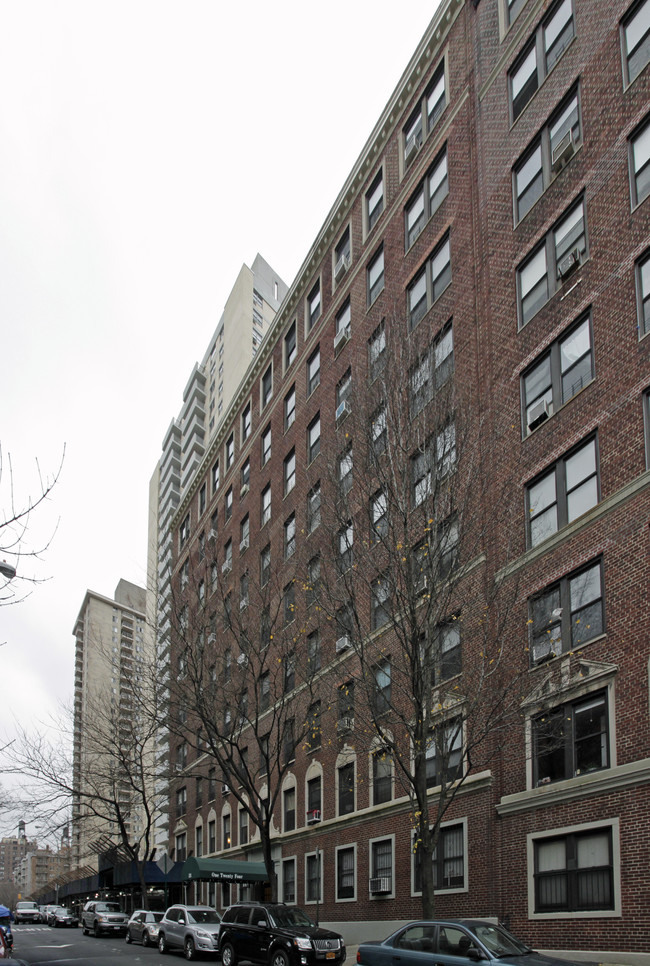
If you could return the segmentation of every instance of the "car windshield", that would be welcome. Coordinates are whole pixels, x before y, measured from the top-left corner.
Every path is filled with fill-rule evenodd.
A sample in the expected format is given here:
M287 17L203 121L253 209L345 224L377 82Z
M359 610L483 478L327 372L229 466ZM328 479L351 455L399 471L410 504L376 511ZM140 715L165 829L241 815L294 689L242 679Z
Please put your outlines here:
M487 923L474 926L474 931L476 936L490 952L499 957L508 956L514 956L524 954L530 951L527 946L519 941L502 927Z
M57 910L57 915L66 916L72 916L73 914L71 909L67 908L59 908L61 909Z
M216 911L211 909L201 910L203 909L197 909L193 910L188 910L188 917L190 922L199 923L220 923L220 917Z
M98 903L96 906L96 911L98 912L121 913L121 909L118 903Z
M146 922L160 922L162 919L164 914L161 912L148 912L146 916Z
M278 907L268 910L274 925L282 927L310 927L314 925L307 915L300 908L287 908Z

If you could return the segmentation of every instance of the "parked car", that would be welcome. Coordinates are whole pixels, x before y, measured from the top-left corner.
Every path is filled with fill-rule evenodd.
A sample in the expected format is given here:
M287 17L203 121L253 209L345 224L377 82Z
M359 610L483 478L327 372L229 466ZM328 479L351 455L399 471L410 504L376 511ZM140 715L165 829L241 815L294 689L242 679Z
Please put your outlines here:
M473 962L485 962L493 966L566 966L569 961L546 956L531 949L517 939L504 928L487 920L458 919L414 922L399 929L383 941L370 941L359 944L356 963L360 966L392 966L398 959L401 966L421 966L425 958L422 953L429 953L433 957L431 961L442 966L458 966L463 959Z
M159 929L159 924L163 917L164 913L155 911L139 909L134 912L128 922L125 937L126 943L137 942L141 942L143 946L157 945Z
M14 920L16 924L23 923L41 923L41 914L39 905L33 901L18 901L14 913Z
M192 960L200 953L209 953L216 954L218 950L218 935L221 918L217 912L209 906L199 905L190 906L177 904L168 908L159 924L158 941L159 952L163 954L172 949L182 949L187 960Z
M81 919L84 936L91 932L98 938L103 933L126 933L128 917L121 909L118 903L99 900L90 900L85 904Z
M49 924L55 927L68 927L77 928L79 924L79 921L70 908L62 907L56 907L50 915L50 922Z
M345 963L346 949L343 938L337 933L315 925L301 909L281 903L272 904L264 903L241 902L230 906L224 913L219 933L219 949L223 966L236 966L239 959L271 966L315 966L331 962L334 966Z
M48 926L52 926L54 923L54 917L56 912L62 908L61 906L57 905L49 905L47 908L47 912L45 921Z

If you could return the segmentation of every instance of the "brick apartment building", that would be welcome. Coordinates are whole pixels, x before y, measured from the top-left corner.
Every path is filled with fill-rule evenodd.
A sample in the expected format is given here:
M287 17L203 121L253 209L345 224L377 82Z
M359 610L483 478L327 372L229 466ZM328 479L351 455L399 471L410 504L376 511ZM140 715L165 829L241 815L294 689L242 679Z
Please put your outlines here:
M176 638L172 648L172 760L177 765L170 809L170 849L176 858L263 859L249 811L271 794L274 707L285 707L283 733L308 720L282 774L271 827L278 895L341 927L349 941L386 934L393 923L420 916L421 874L414 849L413 810L397 765L416 753L406 740L412 720L386 717L387 755L363 686L370 675L374 694L398 705L397 582L386 577L395 548L421 563L416 591L424 602L441 598L449 576L448 615L460 630L438 620L439 666L429 672L443 730L460 719L446 758L447 776L462 785L446 809L433 864L437 914L496 916L536 947L624 954L629 962L649 948L647 868L650 860L650 772L648 562L650 420L650 128L650 0L443 0L304 262L172 520ZM199 663L206 676L196 694L212 689L247 769L259 776L256 796L241 793L218 768L194 716L199 704L181 697ZM516 714L496 719L493 735L471 754L472 720L462 712L485 665L488 646L503 662L494 684L516 698ZM407 491L406 545L385 546L392 527L381 475L392 461ZM237 891L215 882L194 884L195 896L223 908ZM428 754L432 821L441 802L436 759ZM445 398L448 421L426 423ZM406 451L410 425L420 433L421 445ZM253 655L246 650L262 633L267 640ZM410 409L400 425L399 399ZM505 588L499 600L486 588Z

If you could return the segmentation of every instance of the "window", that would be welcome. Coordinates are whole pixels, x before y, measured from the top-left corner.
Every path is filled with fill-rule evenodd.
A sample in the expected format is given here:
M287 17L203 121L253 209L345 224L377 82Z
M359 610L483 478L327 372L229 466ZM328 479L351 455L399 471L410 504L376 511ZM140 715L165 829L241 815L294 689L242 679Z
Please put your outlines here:
M224 560L222 570L225 573L232 569L232 540L230 537L224 546Z
M283 601L284 621L286 625L295 619L295 585L292 580L288 585L285 586L283 593Z
M534 861L535 913L583 911L614 908L612 837L611 827L594 828L565 835L537 839L534 843Z
M205 511L207 499L207 487L205 483L201 487L199 493L199 514L201 514Z
M520 328L526 324L561 286L563 282L584 259L587 251L586 222L583 199L580 199L548 234L542 242L517 270L518 308Z
M176 848L176 856L175 854L176 861L185 861L187 854L187 833L183 832L175 836Z
M317 482L308 493L307 500L307 529L308 533L312 533L320 524L321 520L321 493L320 482Z
M456 458L456 445L455 424L451 421L437 433L435 440L429 439L414 455L411 459L412 493L413 506L419 506L434 493L434 482L433 478L434 470L437 477L442 478L454 469Z
M414 329L428 310L451 282L451 269L449 236L448 233L438 245L424 267L407 290L407 305L410 328Z
M383 660L373 669L374 683L373 706L373 711L375 715L381 715L387 712L391 706L391 668L389 660Z
M531 432L574 396L593 379L594 373L591 325L590 318L586 316L553 344L522 376L522 409L524 434Z
M380 409L374 414L371 420L371 437L373 453L375 457L386 450L387 442L387 418L385 405L382 405Z
M321 574L321 559L320 555L316 555L308 561L307 570L306 600L307 606L312 606L318 602L320 590Z
M338 716L337 731L342 732L346 732L352 730L354 724L355 692L355 684L354 680L350 680L339 686L337 698L337 712Z
M650 118L648 118L640 129L636 131L631 138L629 151L632 204L633 208L641 203L650 193Z
M334 343L335 350L339 350L349 339L351 334L351 309L349 297L336 315L336 331Z
M295 726L293 718L285 721L282 739L283 755L284 763L287 764L295 760L295 750L296 746L295 735Z
M388 577L382 576L373 581L371 592L371 630L377 630L386 625L390 619L390 583Z
M597 562L563 578L531 599L530 606L531 660L534 664L573 650L604 633L604 608L601 561Z
M354 773L355 769L354 762L350 762L338 768L338 812L339 816L352 813L354 810Z
M287 519L284 524L284 553L285 559L289 559L295 553L296 545L296 520L295 513L292 513Z
M386 344L385 323L383 319L380 324L373 333L368 344L368 358L369 380L373 381L383 369L386 359Z
M564 457L527 488L528 524L529 545L534 547L597 504L599 497L599 488L596 441L595 436Z
M186 787L183 787L176 790L176 813L177 817L181 817L186 814L187 808L187 791Z
M634 5L622 24L622 44L624 75L627 84L631 83L645 67L650 59L650 0L643 0Z
M555 176L573 155L582 138L581 131L579 94L577 87L565 100L513 169L513 184L515 211L515 223L521 220L547 188Z
M551 13L538 27L534 35L509 73L511 109L512 121L516 120L533 96L549 72L557 62L575 34L572 5L572 0L561 0L552 9Z
M444 579L449 576L457 563L459 543L459 526L457 516L453 514L448 517L439 525L437 533L439 558L438 563L438 575L439 579Z
M290 652L287 656L284 663L284 669L283 690L286 695L295 689L295 656L294 652Z
M216 852L216 822L212 820L208 822L208 851L210 855Z
M295 420L296 408L296 402L295 385L291 387L284 399L284 428L285 432L292 426ZM269 456L270 454L270 427L269 429Z
M283 793L283 823L285 832L294 830L296 826L296 798L295 787L289 789L285 789Z
M260 553L260 584L263 588L267 584L270 578L271 568L271 548L269 543Z
M368 305L371 305L383 290L384 286L384 252L382 246L370 262L367 269L367 281Z
M306 746L308 750L313 750L321 746L321 702L318 700L313 702L308 710L307 725Z
M351 389L351 368L348 368L337 384L336 389L336 418L337 422L342 419L345 414L350 410L348 399Z
M233 510L233 490L231 486L226 493L224 506L224 510L225 520L227 521L231 518Z
M196 856L200 858L203 854L203 829L202 825L197 826L195 831L196 845Z
M338 474L339 494L341 498L345 498L351 490L353 479L353 451L351 446L338 458Z
M246 495L247 492L250 485L250 458L247 458L241 466L240 477L240 498Z
M306 870L305 874L306 884L306 901L311 902L315 902L321 900L321 853L309 854L306 857Z
M264 466L270 460L271 454L271 427L269 424L263 432L261 438L261 465Z
M412 114L403 130L404 160L405 166L411 163L418 151L423 141L423 131L429 134L437 122L445 108L447 102L445 81L444 60L436 70L432 80L425 92L418 107Z
M351 569L353 559L353 549L354 533L352 520L350 521L338 531L337 540L337 564L340 575Z
M287 859L282 861L282 901L287 904L296 902L296 895L295 891L296 885L296 866L295 859Z
M261 403L263 409L271 399L273 385L272 380L272 366L269 366L262 377L261 386Z
M284 462L284 487L285 497L294 488L296 477L296 468L295 449L292 449L285 459Z
M334 275L335 281L339 281L347 270L349 268L351 255L350 231L348 226L335 247L334 254Z
M439 684L460 673L462 666L462 653L460 631L460 623L456 617L439 625L435 632L435 643L433 651L430 656L433 662L433 675L435 684Z
M271 518L271 485L269 482L262 492L261 497L261 526L264 526Z
M367 223L367 231L370 232L376 223L384 208L383 179L383 172L379 171L366 194L365 199L365 207Z
M537 716L531 723L533 746L533 781L535 786L568 779L609 767L609 732L606 694L598 693L551 709Z
M372 543L380 543L388 534L388 504L386 495L384 491L380 490L372 497L370 511L371 515Z
M220 479L219 462L218 460L213 464L212 471L212 491L214 495L217 491L220 484Z
M242 610L249 606L249 576L248 572L246 572L240 576L240 610Z
M320 383L320 350L318 346L307 361L307 395L309 396L317 388Z
M309 671L312 674L320 670L322 665L321 653L320 634L318 629L308 634L307 641L307 655Z
M506 0L506 17L508 26L512 24L523 7L526 1L527 0Z
M241 418L241 439L242 443L247 440L251 433L252 422L251 421L251 406L250 402L244 408Z
M183 520L180 526L179 531L179 547L182 547L189 538L190 532L190 516L188 513Z
M393 851L392 840L388 839L371 842L371 872L370 891L374 894L392 892L393 862Z
M453 328L451 321L442 331L435 342L421 357L416 365L409 374L409 399L411 418L417 415L433 397L434 393L446 382L454 369Z
M433 787L455 781L462 773L462 718L457 718L440 725L430 734L426 749L426 769L427 787Z
M308 819L310 813L319 812L321 811L321 778L320 775L307 781L307 807Z
M641 260L636 265L637 308L638 322L638 327L640 338L650 333L650 251L645 253Z
M296 329L296 324L294 320L284 337L284 357L285 369L288 369L295 359L297 352Z
M336 896L337 900L346 899L353 899L355 896L355 851L353 846L341 848L337 848L336 853Z
M249 821L249 817L246 809L240 807L239 814L239 844L244 845L248 843Z
M320 282L317 282L307 298L307 331L309 332L321 316L321 297Z
M390 756L388 749L381 749L378 751L374 752L372 758L373 780L373 804L376 805L391 801L392 795L392 768Z
M225 459L225 465L227 470L231 467L234 460L234 456L235 452L234 447L234 433L231 433L226 442Z
M464 888L465 880L464 827L462 823L443 825L440 830L438 842L432 857L434 887L435 891ZM421 871L421 849L416 849L414 855L414 892L422 892ZM446 936L450 936L448 927Z
M313 461L320 451L320 412L308 426L307 435L308 457L308 464Z
M429 219L433 216L448 193L448 180L447 153L446 146L436 159L422 182L405 207L405 249L409 249L419 235Z

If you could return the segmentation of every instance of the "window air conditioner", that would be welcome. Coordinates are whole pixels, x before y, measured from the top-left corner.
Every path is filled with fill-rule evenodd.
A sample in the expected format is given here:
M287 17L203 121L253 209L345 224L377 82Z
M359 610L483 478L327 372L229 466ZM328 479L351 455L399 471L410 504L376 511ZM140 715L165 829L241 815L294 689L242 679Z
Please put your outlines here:
M569 129L553 149L552 154L552 170L554 173L560 170L568 162L575 152L575 145L573 139L573 133Z
M248 658L246 654L240 653L237 659L237 663L240 668L246 667L248 663Z
M557 273L559 278L564 279L567 277L579 266L581 257L579 249L575 247L559 261L557 268Z
M208 533L208 540L216 540L217 536L217 530L213 528Z
M230 572L232 568L232 563L228 560L227 560L223 562L222 567L222 574L226 574Z
M211 632L208 636L208 643L213 645L216 641L216 634Z
M370 879L370 892L374 894L391 893L391 881L389 877L375 877Z
M334 342L334 346L335 352L339 351L349 340L351 335L351 327L349 323L344 327L335 335Z
M339 281L340 279L347 270L349 266L350 257L349 254L342 254L336 261L334 269L334 276L336 281Z
M349 648L350 644L349 635L345 634L338 638L336 642L336 653L339 653Z
M350 403L346 400L339 404L336 410L335 415L335 419L337 424L350 414L351 410Z
M415 156L420 148L421 141L418 135L413 135L407 139L405 147L405 160L408 165Z
M242 552L249 548L250 540L249 536L242 537L239 547L241 552Z
M312 809L307 812L307 824L313 824L317 823L321 821L321 813L319 809Z
M349 716L344 716L337 721L337 732L341 733L346 732L352 731L354 726L354 719Z
M244 483L241 487L240 492L240 498L242 498L247 494L248 494L250 487L248 483Z
M528 414L528 430L532 431L548 419L552 411L552 405L546 400L542 399L533 406L531 408Z

